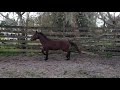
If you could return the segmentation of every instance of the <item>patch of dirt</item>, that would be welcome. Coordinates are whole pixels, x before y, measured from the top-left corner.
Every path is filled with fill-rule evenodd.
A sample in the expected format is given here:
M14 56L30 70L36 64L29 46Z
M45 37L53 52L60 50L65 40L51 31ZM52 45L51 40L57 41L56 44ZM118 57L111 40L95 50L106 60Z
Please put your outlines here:
M2 56L0 58L0 78L119 78L120 76L120 61L119 57L107 58L102 58L98 56L95 57L86 55L84 53L83 55L73 54L71 56L71 60L65 60L66 58L64 54L50 54L49 57L48 61L44 61L44 57L43 55L35 56L10 56L6 57Z

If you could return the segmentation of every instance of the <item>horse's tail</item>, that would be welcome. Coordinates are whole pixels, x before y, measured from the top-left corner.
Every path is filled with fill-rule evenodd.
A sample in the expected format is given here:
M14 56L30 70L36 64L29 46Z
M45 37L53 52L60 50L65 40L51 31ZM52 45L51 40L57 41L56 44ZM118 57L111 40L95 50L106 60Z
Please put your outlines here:
M74 46L79 53L81 54L81 51L75 43L71 41L68 42L72 45L70 46Z

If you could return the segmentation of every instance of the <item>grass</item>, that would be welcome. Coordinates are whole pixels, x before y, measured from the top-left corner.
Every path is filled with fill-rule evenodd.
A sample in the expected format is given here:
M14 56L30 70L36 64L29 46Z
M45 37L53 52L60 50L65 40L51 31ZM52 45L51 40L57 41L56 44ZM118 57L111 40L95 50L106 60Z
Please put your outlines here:
M15 56L20 55L20 53L10 52L12 53L6 52L2 52L1 54L0 52L0 56Z
M20 52L16 52L12 51L10 52L4 51L6 52L0 52L0 56L17 56L22 55L23 56L27 56L31 57L32 56L39 55L39 53L29 52L24 53Z
M18 49L14 46L0 46L0 56L13 56L24 55L29 56L33 56L37 53L33 52L36 50L27 50L25 51L27 52L23 52L26 50L19 49ZM36 51L36 52L37 52L38 51Z
M100 56L103 58L105 58L109 59L113 57L113 54L109 52L103 53L105 52L101 53L100 52Z
M13 46L0 46L0 50L9 49L15 49L17 47Z
M24 52L24 50L20 49L16 48L18 47L12 46L0 46L0 56L16 56L20 55L33 56L37 54L39 54L39 50L31 50L33 49L29 50L31 49L27 50L26 49L25 53L21 53ZM112 54L110 53L105 53L100 51L101 56L103 53L104 55L102 56L105 56L107 58L112 58ZM98 53L99 52L91 49L91 53L92 52ZM75 47L71 48L72 50L70 51L75 51L74 48ZM108 44L106 43L104 42L104 44ZM101 42L100 41L100 43L101 43ZM103 42L102 41L102 43L103 43ZM94 49L95 49L95 48L94 47Z
M112 58L113 54L112 56L112 53L107 53L106 56L106 58Z

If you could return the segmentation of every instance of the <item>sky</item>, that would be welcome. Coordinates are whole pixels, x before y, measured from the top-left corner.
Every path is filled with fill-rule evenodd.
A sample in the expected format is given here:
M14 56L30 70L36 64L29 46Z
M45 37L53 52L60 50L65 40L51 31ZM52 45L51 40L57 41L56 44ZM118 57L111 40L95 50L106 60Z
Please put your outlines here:
M30 11L30 16L33 17L37 17L39 15L37 13L39 12L31 12ZM96 23L99 28L102 24L103 26L103 21L99 19L97 19L97 23ZM17 17L17 14L13 14L12 11L9 16L11 18L15 17L14 18L16 21ZM0 15L0 20L1 22L4 18L4 17ZM120 12L116 12L115 16L118 16L120 13ZM5 15L8 13L6 12L0 12L1 13L3 13ZM26 13L22 16L25 18L26 17ZM42 14L44 12L40 12L38 13ZM112 14L113 14L113 12L109 12Z

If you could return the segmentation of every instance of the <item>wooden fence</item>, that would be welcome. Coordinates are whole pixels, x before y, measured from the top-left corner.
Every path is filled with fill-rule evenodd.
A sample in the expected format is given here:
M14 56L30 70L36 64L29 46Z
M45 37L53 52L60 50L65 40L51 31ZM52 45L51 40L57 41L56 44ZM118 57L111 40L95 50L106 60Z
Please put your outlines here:
M39 41L30 41L30 38L36 30L39 31L43 32L48 38L55 39L67 39L72 40L72 41L77 43L80 48L84 48L89 51L99 54L103 55L106 54L111 54L116 56L120 55L120 28L93 28L95 27L87 28L66 28L48 27L31 27L13 26L0 26L0 51L1 53L6 52L24 52L22 51L29 52L41 52L41 49L42 47ZM22 42L26 42L26 49L21 49L21 44ZM75 29L79 30L79 36L76 37L76 33L74 31ZM26 35L24 36L21 35L23 28L25 31ZM20 38L25 38L25 40L20 40Z

